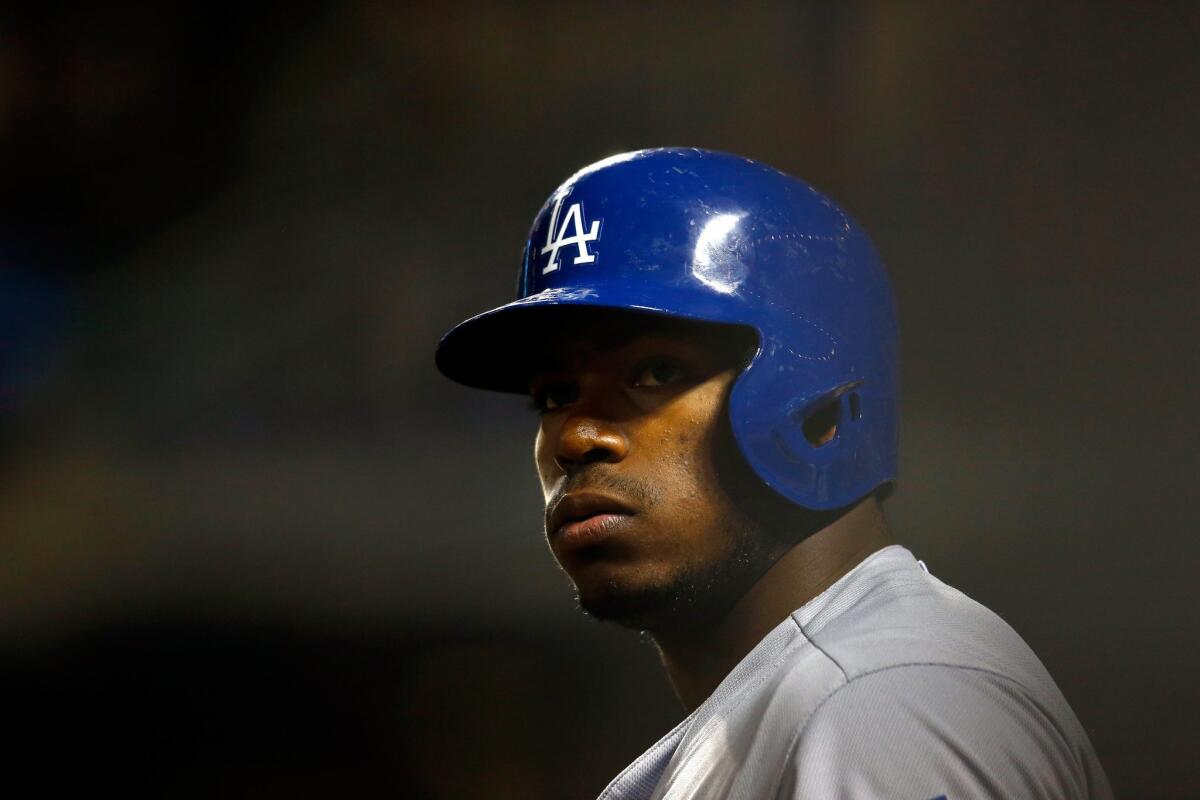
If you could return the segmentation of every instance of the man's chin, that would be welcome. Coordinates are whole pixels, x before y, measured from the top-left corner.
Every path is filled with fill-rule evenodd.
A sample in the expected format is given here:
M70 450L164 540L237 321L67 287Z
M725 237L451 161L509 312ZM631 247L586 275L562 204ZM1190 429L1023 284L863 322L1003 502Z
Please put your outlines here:
M751 535L751 529L729 528L738 531L731 554L710 562L681 565L667 574L634 570L612 571L602 578L594 572L574 575L578 606L595 619L649 632L702 627L721 617L767 569L778 555L764 544L761 535Z
M582 611L598 620L641 631L651 631L697 627L722 614L736 598L736 592L729 591L733 587L709 580L703 580L689 571L666 583L634 586L611 583L583 590L577 587L577 603Z
M653 630L670 624L678 615L680 603L678 593L671 587L641 587L633 589L609 585L597 590L585 592L577 590L577 602L580 609L590 616L600 621L607 622L638 630Z

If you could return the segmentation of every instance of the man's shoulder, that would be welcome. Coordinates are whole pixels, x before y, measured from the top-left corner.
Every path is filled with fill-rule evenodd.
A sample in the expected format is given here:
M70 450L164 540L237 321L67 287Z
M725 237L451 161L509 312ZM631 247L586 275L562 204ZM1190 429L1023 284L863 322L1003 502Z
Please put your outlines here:
M1060 709L1004 674L959 665L911 664L892 666L855 676L831 693L803 720L795 720L781 763L778 797L826 797L845 794L857 797L1024 797L1111 798L1110 788L1086 736L1065 705Z
M766 726L788 735L774 746L786 749L788 764L804 763L803 773L812 780L830 770L828 789L856 773L867 781L882 781L876 790L911 769L916 792L952 785L977 787L984 796L1003 796L972 782L981 775L992 788L1023 785L1017 764L1037 764L1045 779L1071 797L1105 796L1104 780L1082 727L1045 668L1021 637L993 611L935 578L904 549L894 548L832 592L814 607L803 607L792 616L800 640L779 663L758 694L771 698L761 709Z
M759 683L747 693L751 713L776 720L780 728L801 731L826 703L841 707L857 697L872 696L877 703L881 691L894 692L897 697L926 698L931 706L964 687L982 700L1007 696L1071 739L1080 732L1076 718L1044 666L1022 638L994 612L929 574L907 549L892 547L873 555L822 595L792 614L793 641L770 669L759 673Z

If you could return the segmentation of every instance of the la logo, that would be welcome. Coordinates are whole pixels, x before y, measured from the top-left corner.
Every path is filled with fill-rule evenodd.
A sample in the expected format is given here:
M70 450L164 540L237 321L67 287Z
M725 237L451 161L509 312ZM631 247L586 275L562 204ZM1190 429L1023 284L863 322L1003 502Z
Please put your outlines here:
M557 197L547 229L546 242L541 251L542 255L550 254L549 261L542 271L544 275L559 269L558 253L561 248L574 245L578 250L571 264L584 264L593 263L597 257L588 250L588 243L595 241L599 238L600 220L593 220L589 229L585 229L581 203L572 203L559 226L559 220L566 193Z

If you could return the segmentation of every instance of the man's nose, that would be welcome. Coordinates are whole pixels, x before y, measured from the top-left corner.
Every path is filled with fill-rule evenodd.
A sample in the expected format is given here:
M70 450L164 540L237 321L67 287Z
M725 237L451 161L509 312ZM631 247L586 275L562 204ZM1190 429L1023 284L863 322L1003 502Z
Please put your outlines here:
M554 460L563 472L570 475L589 464L601 462L616 463L624 459L628 453L629 443L625 434L613 423L593 415L579 413L569 416L559 434Z

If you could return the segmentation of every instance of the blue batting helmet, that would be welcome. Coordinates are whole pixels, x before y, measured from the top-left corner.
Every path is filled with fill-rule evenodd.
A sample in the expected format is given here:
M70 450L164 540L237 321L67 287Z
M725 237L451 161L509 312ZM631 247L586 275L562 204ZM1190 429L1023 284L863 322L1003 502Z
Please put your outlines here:
M808 185L755 160L700 149L666 148L635 151L607 158L582 169L560 186L537 214L526 245L516 301L464 321L443 337L435 357L440 371L462 384L501 391L526 392L528 373L519 359L530 354L529 332L539 333L542 341L553 331L537 330L538 309L582 306L625 310L748 327L758 334L758 351L734 382L729 401L732 427L739 448L755 472L772 488L800 506L821 510L846 506L896 478L898 345L893 295L884 267L864 232L840 207ZM823 445L804 435L803 424L813 413L834 406L837 434Z

